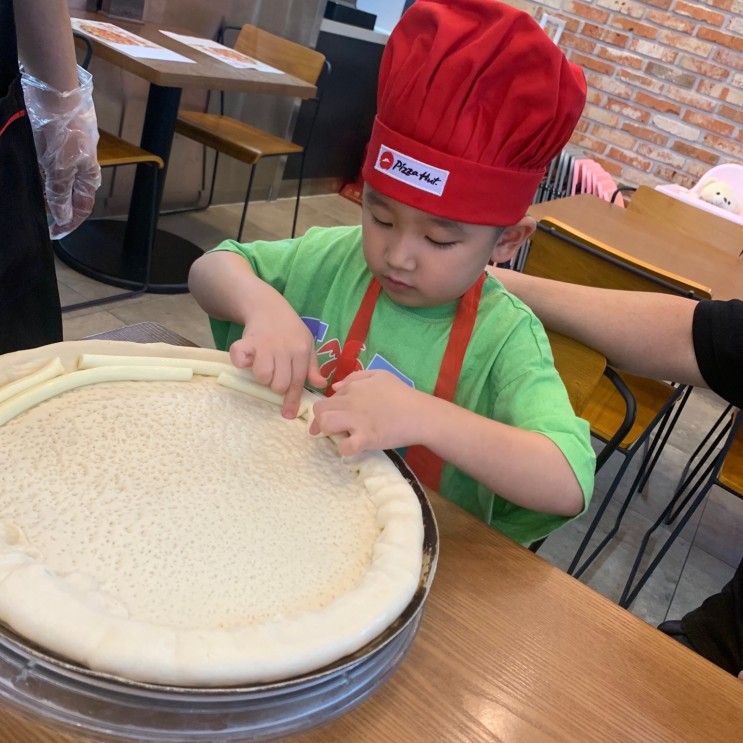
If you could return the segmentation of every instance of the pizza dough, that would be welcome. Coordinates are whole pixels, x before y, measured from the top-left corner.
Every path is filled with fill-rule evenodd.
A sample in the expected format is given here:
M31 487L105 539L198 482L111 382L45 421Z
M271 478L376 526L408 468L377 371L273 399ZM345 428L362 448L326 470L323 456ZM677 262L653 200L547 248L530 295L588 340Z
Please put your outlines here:
M212 350L100 342L59 344L0 358L0 429L4 465L0 470L0 620L39 645L91 668L142 681L190 686L246 684L291 677L319 668L362 647L392 623L412 598L420 581L423 528L418 498L390 461L380 452L343 462L329 439L309 437L306 419L283 420L271 393L229 365L227 355ZM307 392L302 408L309 416L313 399ZM2 389L15 391L3 401Z

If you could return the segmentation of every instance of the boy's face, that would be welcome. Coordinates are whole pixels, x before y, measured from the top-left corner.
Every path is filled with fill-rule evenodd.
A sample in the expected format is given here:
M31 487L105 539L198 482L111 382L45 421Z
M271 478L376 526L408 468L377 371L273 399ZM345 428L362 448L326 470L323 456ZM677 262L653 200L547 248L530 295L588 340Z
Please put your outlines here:
M426 307L448 303L461 297L476 280L491 259L501 262L509 259L521 241L512 247L507 239L505 247L501 238L502 228L451 221L405 205L365 186L363 195L362 218L364 255L370 270L380 282L387 295L398 304L414 307Z

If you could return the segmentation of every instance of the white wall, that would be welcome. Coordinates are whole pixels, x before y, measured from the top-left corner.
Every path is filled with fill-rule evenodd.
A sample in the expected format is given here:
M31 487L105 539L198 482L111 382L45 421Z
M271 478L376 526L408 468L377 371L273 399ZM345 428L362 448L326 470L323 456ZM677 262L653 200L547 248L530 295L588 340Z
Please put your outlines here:
M402 15L405 0L356 0L356 7L360 10L375 14L377 18L375 30L389 34Z

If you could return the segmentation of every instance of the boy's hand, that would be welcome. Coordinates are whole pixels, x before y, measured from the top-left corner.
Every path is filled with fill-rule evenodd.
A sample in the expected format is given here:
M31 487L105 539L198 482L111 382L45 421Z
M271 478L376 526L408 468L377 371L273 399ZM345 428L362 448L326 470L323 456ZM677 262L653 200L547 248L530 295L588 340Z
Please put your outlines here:
M284 301L270 304L264 311L251 313L250 319L245 325L242 338L231 345L229 353L233 365L238 368L251 368L257 382L270 387L275 393L285 395L281 414L287 418L296 418L305 381L318 388L324 388L328 382L320 373L312 334L290 305Z
M351 374L343 380L334 384L335 395L314 404L314 419L310 428L310 434L336 435L345 433L349 436L339 442L338 447L340 455L349 456L367 450L396 448L422 442L417 440L422 394L405 384L391 373L384 371L360 371Z

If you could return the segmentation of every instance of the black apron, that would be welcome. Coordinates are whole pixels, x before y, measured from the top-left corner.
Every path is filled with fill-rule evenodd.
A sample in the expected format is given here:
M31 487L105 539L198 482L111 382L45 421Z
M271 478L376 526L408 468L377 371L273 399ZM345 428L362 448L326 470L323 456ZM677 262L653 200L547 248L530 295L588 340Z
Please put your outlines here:
M0 0L0 354L62 340L61 312L51 244L49 236L41 182L30 124L26 115L18 71L16 39L13 18L13 0Z

